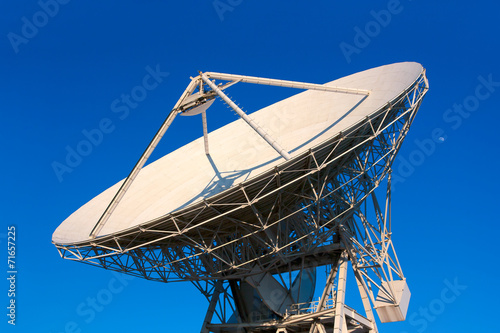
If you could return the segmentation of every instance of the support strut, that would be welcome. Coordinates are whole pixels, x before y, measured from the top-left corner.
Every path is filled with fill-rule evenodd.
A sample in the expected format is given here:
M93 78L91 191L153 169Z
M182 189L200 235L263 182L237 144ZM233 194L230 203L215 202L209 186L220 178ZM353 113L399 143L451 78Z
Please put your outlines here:
M271 137L257 124L245 113L228 97L211 81L209 79L205 74L200 72L200 75L204 82L225 102L252 128L270 145L286 160L289 160L291 157L286 150L281 147L276 140Z

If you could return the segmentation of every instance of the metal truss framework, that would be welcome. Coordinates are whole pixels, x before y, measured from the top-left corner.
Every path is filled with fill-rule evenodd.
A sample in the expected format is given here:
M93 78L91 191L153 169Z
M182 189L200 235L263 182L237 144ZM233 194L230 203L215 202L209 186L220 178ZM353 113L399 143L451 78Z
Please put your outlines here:
M326 322L333 323L333 332L346 332L357 327L367 332L377 332L372 308L380 296L396 304L396 292L388 281L405 280L392 243L390 210L391 194L391 166L429 86L424 71L418 79L395 99L363 120L328 140L258 176L200 202L137 227L77 244L55 244L63 258L79 261L147 279L165 282L191 280L208 299L210 304L201 332L286 332L287 328L294 332L325 332ZM271 311L243 312L235 296L250 275L270 274L290 291L291 282L285 282L286 276L321 266L329 267L330 272L322 297L316 305L310 302L303 309L294 304L283 312L277 311L263 300ZM351 262L362 297L366 318L344 305L345 281L341 280L346 268L347 259ZM382 206L374 191L382 184L387 185ZM201 73L197 81L200 94L215 96L213 90L204 91ZM218 79L232 81L228 85L244 80L235 76L225 77L219 74ZM184 94L177 106L182 105L181 100L194 92L194 84L188 95Z

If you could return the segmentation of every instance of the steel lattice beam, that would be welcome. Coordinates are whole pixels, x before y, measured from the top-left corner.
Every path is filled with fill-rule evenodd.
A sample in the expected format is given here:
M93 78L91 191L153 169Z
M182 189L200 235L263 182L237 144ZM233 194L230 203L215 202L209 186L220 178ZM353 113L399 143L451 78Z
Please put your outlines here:
M377 332L372 309L381 295L395 304L399 303L393 281L405 281L391 237L391 167L428 88L424 71L418 79L392 102L358 123L319 145L258 176L204 200L135 228L72 245L55 244L62 257L148 279L165 282L190 280L209 300L209 308L201 332L237 332L241 330L265 332L287 331L285 327L293 327L296 331L325 332L325 320L335 320L334 332L345 332L348 325L357 325L367 332ZM330 269L330 275L318 305L307 313L245 313L240 294L246 279L250 274L275 274L286 288L291 288L291 273L298 271L301 277L304 270L327 265ZM366 318L343 304L346 262L347 256L351 262L362 297ZM217 73L209 73L198 78L197 85L203 79L213 90L204 93L209 97L235 82L217 87L208 77L225 80L237 80ZM341 264L341 290L333 281ZM178 103L179 113L186 102L186 92ZM95 228L99 229L105 221L106 212ZM384 192L385 200L379 201L380 192ZM347 91L343 93L367 93L363 91ZM249 82L255 83L251 77L243 77ZM287 273L290 278L289 283L284 277ZM291 86L295 82L282 81ZM193 84L188 87L192 93Z

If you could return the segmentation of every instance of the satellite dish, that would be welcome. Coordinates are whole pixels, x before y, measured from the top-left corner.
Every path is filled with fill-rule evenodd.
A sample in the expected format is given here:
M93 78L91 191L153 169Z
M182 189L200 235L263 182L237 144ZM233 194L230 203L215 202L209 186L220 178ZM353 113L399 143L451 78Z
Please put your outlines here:
M420 64L407 62L379 67L345 77L323 85L208 72L192 78L191 82L128 177L92 199L66 219L54 232L52 240L62 257L158 281L192 281L209 298L209 308L202 332L229 332L243 325L248 331L273 332L287 327L321 332L330 326L336 329L377 331L372 308L376 309L382 322L404 320L410 294L391 241L390 224L390 168L428 88L425 71ZM274 85L307 90L247 115L223 91L236 83ZM143 167L154 148L178 114L195 116L202 113L204 136ZM217 96L242 118L212 132L207 131L207 112ZM364 316L344 306L346 261L351 261L363 300ZM315 303L312 299L315 291L317 267L326 266L329 273L321 298ZM387 182L385 211L376 199L375 190L383 181ZM216 307L221 302L232 302L232 313L218 313L224 307ZM368 221L367 207L375 212L376 221ZM219 323L210 322L215 312L219 317Z

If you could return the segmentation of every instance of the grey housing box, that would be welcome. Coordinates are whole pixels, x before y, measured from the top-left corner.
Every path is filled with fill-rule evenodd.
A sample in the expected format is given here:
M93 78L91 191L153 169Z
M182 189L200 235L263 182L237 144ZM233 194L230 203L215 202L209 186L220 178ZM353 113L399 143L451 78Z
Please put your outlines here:
M410 298L411 294L407 284L406 285L406 280L393 280L395 281L383 282L381 287L390 293L391 287L395 294L394 297L395 303L390 299L387 296L381 289L377 296L374 307L376 310L381 322L383 323L401 321L405 320Z

